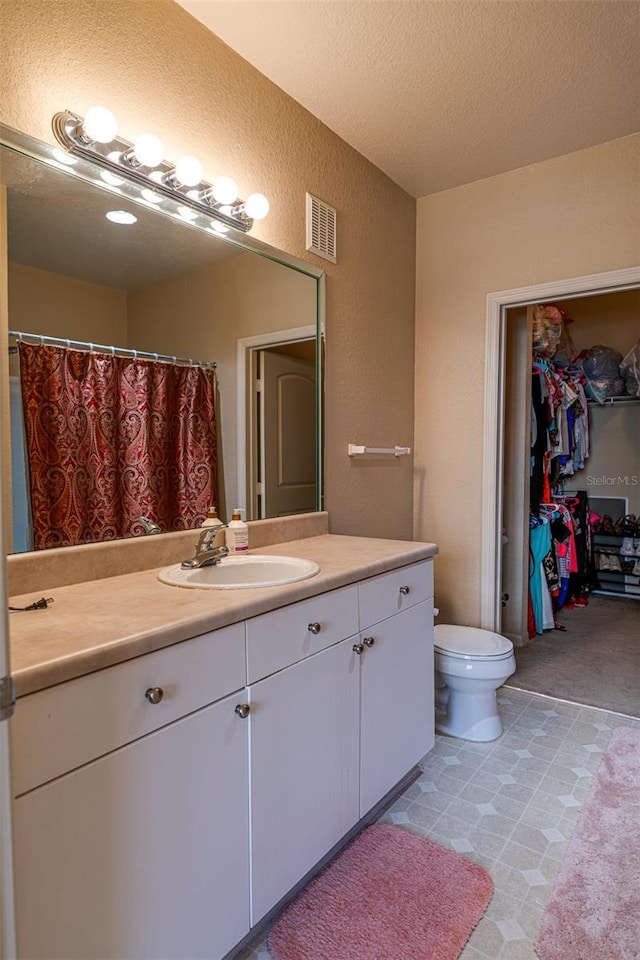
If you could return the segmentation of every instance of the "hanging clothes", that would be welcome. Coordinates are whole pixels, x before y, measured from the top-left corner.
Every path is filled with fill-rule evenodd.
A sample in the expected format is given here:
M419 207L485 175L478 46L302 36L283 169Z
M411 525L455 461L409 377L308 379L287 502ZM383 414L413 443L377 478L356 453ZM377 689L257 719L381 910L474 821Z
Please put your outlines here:
M554 628L553 613L569 603L586 602L590 579L590 550L587 495L582 492L570 498L563 495L563 487L567 479L583 468L589 455L588 409L584 387L585 379L583 371L575 366L555 364L548 356L537 355L532 362L531 401L530 516L530 572L529 585L531 605L536 634Z
M589 454L588 408L584 388L584 373L577 367L555 367L552 361L535 358L532 365L531 420L530 509L537 516L540 503L549 501L565 479L584 467Z
M548 520L531 517L530 522L529 553L530 560L529 567L529 589L533 610L536 632L541 635L544 631L544 613L545 603L543 599L543 578L545 583L544 593L548 594L543 566L543 561L551 549L550 525Z

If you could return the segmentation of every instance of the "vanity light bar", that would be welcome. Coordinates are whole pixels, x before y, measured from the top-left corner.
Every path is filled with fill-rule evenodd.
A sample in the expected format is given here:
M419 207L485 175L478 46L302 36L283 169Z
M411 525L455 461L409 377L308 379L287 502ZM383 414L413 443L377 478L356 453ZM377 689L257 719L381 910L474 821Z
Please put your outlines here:
M177 165L163 159L153 166L143 166L135 157L136 145L114 134L106 143L91 138L91 126L81 117L69 111L63 111L55 114L52 120L52 127L55 138L68 153L88 159L108 171L160 196L173 200L207 218L213 226L220 224L246 233L252 228L254 220L268 212L268 201L262 195L254 194L245 202L237 198L230 204L223 204L215 200L213 194L214 186L203 179L197 184L180 183L176 176ZM253 219L246 211L247 206L260 212ZM160 141L150 135L145 135L159 144L158 157L162 153Z

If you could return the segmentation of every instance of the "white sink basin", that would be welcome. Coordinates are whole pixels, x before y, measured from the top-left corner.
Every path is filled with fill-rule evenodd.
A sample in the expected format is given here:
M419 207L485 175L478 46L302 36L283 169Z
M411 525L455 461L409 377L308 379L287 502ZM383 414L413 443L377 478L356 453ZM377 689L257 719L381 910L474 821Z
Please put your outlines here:
M165 568L158 573L158 579L165 584L187 588L204 589L220 589L224 590L276 586L292 583L315 576L321 569L314 561L285 556L255 555L234 555L224 558L217 564L194 569L185 569L178 564Z

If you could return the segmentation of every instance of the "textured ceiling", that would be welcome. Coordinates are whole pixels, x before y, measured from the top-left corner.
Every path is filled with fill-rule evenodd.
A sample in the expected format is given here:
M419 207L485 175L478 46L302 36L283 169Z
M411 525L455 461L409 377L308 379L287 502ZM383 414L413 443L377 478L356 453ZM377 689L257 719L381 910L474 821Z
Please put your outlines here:
M631 0L403 0L179 0L179 4L413 196L422 196L631 134L640 128L640 59L639 52L640 3Z

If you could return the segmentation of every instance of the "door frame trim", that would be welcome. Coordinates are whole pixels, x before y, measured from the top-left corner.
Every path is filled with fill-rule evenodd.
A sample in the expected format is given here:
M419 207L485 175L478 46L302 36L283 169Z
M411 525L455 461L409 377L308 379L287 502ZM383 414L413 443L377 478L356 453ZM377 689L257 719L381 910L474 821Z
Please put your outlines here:
M314 324L278 331L273 331L238 339L237 345L237 492L236 502L246 513L247 503L247 475L251 473L251 463L246 455L247 431L248 372L250 354L256 350L266 347L306 340L318 340L318 326Z
M486 300L484 419L483 438L483 470L481 544L481 628L499 632L501 620L501 589L502 561L501 550L503 494L502 481L504 462L504 399L506 331L506 312L508 308L556 299L567 299L633 289L640 286L640 266L489 293Z

